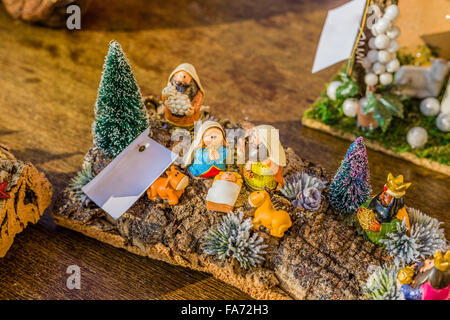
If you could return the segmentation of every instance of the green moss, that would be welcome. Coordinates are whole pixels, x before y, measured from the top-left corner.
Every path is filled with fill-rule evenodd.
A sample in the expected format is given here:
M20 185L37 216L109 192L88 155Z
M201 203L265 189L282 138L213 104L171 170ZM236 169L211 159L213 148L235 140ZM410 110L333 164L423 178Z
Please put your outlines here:
M304 117L320 121L336 129L354 134L356 136L362 136L367 140L380 143L381 145L398 153L409 152L414 154L418 157L433 160L446 165L450 165L450 133L446 133L439 130L436 126L436 117L427 117L419 112L420 99L408 98L402 99L404 110L404 118L393 117L389 126L384 133L380 128L372 130L362 129L357 126L355 119L344 116L342 109L343 99L338 99L335 101L329 99L324 91L310 109L305 112ZM428 140L425 146L421 149L412 149L406 141L406 136L409 129L416 126L426 128L428 135ZM443 98L441 94L439 98Z

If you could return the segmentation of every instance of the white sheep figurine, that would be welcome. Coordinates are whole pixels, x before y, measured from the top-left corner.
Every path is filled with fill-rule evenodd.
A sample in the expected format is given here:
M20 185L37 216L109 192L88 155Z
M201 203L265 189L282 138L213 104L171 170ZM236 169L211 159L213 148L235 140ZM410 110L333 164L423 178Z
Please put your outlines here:
M428 67L424 67L407 65L401 67L396 73L394 82L398 87L401 94L408 96L420 98L420 99L428 97L437 97L443 85L450 67L449 61L440 58L438 59L432 59L432 65Z

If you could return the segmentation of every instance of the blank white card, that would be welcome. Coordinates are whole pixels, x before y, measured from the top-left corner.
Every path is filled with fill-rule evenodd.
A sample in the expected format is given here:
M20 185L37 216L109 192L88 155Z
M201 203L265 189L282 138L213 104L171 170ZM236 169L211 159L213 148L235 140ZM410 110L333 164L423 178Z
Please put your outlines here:
M147 136L149 135L149 128L148 128L140 135L91 181L82 188L83 192L95 203L115 219L117 219L127 211L139 198L147 189L175 160L177 155ZM139 146L146 146L145 150L139 153Z
M366 4L366 0L353 0L339 7L328 11L327 17L320 38L313 66L312 73L317 72L339 62L350 58L352 53L353 47L357 37Z

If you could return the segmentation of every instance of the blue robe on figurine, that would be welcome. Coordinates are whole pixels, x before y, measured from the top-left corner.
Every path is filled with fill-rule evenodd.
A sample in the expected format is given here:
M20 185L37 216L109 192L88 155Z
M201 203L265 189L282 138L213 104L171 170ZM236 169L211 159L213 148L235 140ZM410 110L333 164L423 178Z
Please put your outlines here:
M220 156L219 159L213 160L209 160L209 151L207 148L203 148L195 150L193 163L189 167L190 172L195 176L204 177L212 177L216 176L220 172L226 170L227 147L221 145L217 150Z

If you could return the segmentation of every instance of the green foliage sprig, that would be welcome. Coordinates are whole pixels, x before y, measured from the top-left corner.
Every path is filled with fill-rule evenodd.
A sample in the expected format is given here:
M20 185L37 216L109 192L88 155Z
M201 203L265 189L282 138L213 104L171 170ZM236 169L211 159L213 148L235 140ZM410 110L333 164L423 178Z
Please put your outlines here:
M359 87L357 83L352 80L346 73L340 73L339 76L342 82L342 85L337 88L336 93L336 98L340 100L344 100L348 98L357 96L359 91Z
M392 233L387 234L387 238L379 241L385 245L387 251L393 256L396 262L402 264L410 264L426 258L434 254L438 250L443 250L446 246L446 240L443 229L439 227L443 224L436 219L429 216L414 208L408 208L408 214L410 219L411 229L408 236L405 221L398 223L396 231Z
M363 287L363 291L368 298L372 300L403 300L405 299L400 286L397 282L397 275L399 270L398 266L394 265L392 266L380 267L376 267L372 274L371 273L369 277Z
M69 184L69 190L74 199L78 201L83 205L87 205L90 200L88 196L81 189L88 183L95 178L95 174L93 172L91 163L87 163L71 180Z
M403 118L403 105L399 97L393 94L388 93L384 93L378 98L371 92L367 97L368 100L366 105L363 108L364 113L369 113L373 112L374 119L381 128L384 133L389 126L394 116L401 118Z
M203 251L207 254L217 256L221 261L231 257L237 261L241 267L247 269L256 266L264 260L265 249L267 245L263 244L263 239L256 234L251 232L253 225L250 219L243 220L243 213L236 214L230 213L223 217L221 222L216 226L210 229L205 236L203 240Z

